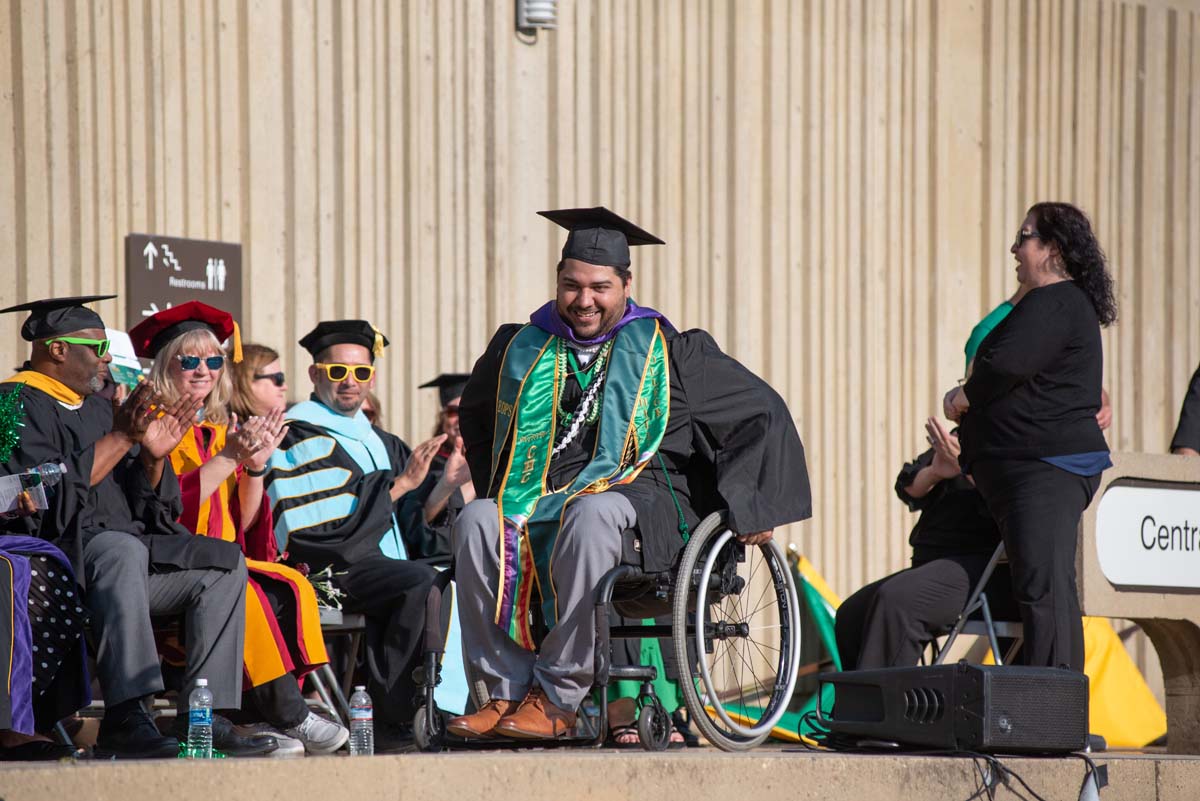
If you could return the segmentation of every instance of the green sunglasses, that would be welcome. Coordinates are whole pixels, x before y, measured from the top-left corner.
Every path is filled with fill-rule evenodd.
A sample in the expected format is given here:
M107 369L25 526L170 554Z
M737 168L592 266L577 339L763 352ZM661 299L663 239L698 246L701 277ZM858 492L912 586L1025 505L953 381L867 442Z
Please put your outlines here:
M46 345L50 344L54 342L62 342L90 346L96 349L97 358L103 358L107 353L110 347L111 340L107 339L94 339L66 336L46 340Z

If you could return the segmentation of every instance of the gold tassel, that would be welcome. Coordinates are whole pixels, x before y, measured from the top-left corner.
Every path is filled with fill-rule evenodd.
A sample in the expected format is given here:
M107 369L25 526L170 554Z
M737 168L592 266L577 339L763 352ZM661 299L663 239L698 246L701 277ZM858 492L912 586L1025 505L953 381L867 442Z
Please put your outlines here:
M372 325L374 333L374 341L372 350L373 356L377 358L382 355L384 348L384 337L382 333L379 329Z
M231 360L235 363L239 363L243 360L242 344L239 326L235 319L233 322L232 345L233 351Z

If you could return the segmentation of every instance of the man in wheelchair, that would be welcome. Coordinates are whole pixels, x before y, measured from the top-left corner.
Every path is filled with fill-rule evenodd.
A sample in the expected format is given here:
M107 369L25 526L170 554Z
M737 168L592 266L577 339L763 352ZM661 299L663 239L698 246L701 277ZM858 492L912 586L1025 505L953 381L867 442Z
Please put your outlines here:
M720 350L711 336L700 329L678 333L661 313L632 302L629 246L664 243L621 217L600 207L540 213L569 231L557 270L557 296L533 313L528 324L502 325L476 364L460 401L461 430L478 499L467 506L456 522L452 537L466 662L475 679L484 683L490 699L476 713L452 718L447 731L465 737L558 738L572 734L578 707L592 686L596 642L594 599L599 578L622 562L623 531L636 530L642 570L663 573L673 566L691 528L708 512L726 509L728 526L744 544L767 543L775 527L810 517L811 499L803 446L785 402L770 386ZM530 628L530 610L538 602L548 632L537 649Z

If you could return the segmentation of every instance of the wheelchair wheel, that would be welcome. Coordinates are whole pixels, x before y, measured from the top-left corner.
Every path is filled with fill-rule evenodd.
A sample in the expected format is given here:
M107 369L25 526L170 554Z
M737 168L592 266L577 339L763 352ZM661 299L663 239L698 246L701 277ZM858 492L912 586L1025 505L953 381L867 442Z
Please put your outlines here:
M718 748L729 751L745 751L763 742L788 708L798 676L800 627L797 592L785 557L775 540L759 546L742 546L725 524L724 513L714 513L701 522L685 546L676 578L672 603L673 647L682 676L687 665L691 675L680 682L688 709L701 733Z
M422 705L414 715L413 724L414 743L421 752L436 752L442 750L442 743L445 732L445 727L441 712L435 708L431 725L426 705Z
M648 751L663 751L668 748L673 727L671 718L659 701L655 699L644 705L639 715L637 726L639 738L643 748Z

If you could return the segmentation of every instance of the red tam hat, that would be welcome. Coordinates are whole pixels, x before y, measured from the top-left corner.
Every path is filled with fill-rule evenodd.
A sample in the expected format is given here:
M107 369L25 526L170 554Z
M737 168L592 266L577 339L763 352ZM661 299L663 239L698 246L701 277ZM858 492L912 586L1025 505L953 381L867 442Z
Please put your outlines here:
M145 358L153 358L171 341L190 330L209 329L221 343L232 338L232 362L242 361L241 340L239 326L230 313L197 301L190 301L180 305L165 309L147 318L131 329L129 333L136 355Z

